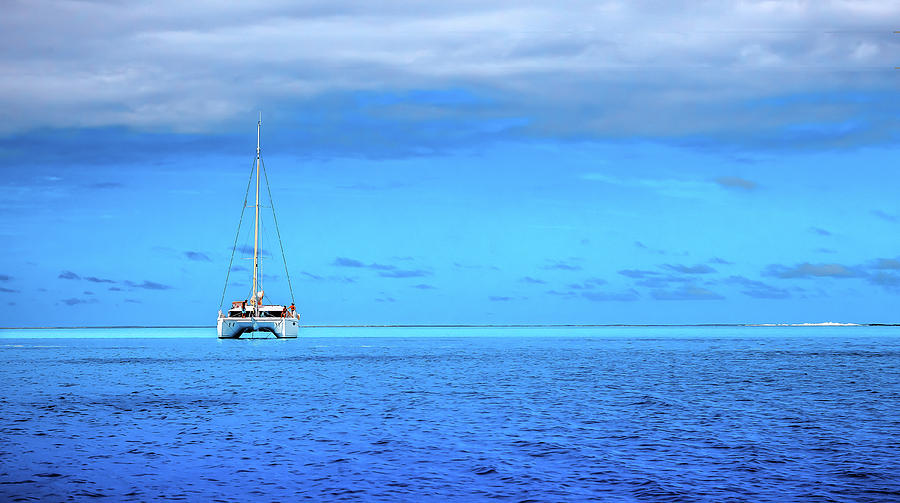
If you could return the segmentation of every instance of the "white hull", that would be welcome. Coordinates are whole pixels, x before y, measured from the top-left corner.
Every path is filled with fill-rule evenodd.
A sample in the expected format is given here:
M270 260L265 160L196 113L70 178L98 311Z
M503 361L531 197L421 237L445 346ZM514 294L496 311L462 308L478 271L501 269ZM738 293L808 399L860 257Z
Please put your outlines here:
M217 330L218 338L223 339L229 339L240 338L243 334L255 332L256 334L267 333L273 334L278 338L297 338L299 331L299 319L290 317L282 318L250 318L228 317L219 317L217 325Z

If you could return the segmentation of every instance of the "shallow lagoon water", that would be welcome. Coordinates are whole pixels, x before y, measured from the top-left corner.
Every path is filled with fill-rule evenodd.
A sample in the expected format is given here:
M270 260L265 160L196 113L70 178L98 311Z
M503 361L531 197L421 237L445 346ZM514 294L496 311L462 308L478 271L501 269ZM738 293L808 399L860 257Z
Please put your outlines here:
M899 501L900 492L900 329L893 327L806 327L800 328L702 327L598 328L320 328L303 330L301 339L218 341L212 329L153 329L1 331L0 340L0 499L14 501L57 501L99 498L127 501L171 500L454 501Z

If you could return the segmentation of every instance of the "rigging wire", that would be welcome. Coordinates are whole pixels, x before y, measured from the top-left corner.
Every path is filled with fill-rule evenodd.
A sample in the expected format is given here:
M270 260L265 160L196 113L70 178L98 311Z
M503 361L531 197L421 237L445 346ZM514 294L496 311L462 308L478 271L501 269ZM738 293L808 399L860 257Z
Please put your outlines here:
M278 224L273 200L264 162L260 160L265 181L271 207L277 235L285 269L285 272L290 293L292 305L295 303L294 295L287 265L282 241Z
M226 275L225 283L220 301L220 309L223 307L224 299L233 262L234 255L240 233L243 217L247 206L246 205L253 176L253 167L252 165L250 176L245 194L245 198L242 205L242 209L236 234ZM255 165L255 158L254 163Z

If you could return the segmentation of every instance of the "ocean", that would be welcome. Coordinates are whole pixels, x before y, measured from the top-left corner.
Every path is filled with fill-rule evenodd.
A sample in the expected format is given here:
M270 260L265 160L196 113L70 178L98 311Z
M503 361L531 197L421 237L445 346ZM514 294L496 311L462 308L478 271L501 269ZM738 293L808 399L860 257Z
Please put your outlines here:
M216 340L215 329L0 330L0 501L158 501L600 501L771 502L800 501L873 502L900 501L900 327L607 327L595 328L305 328L297 340Z

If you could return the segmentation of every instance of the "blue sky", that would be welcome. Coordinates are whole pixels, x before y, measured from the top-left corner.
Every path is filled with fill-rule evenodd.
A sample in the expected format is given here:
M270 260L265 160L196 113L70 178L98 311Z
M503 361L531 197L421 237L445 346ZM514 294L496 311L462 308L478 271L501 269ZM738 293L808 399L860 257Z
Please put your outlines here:
M213 324L255 151L256 112L263 111L262 144L297 304L307 324L410 323L586 323L895 322L900 290L900 175L894 166L900 153L899 38L889 21L900 19L900 6L891 2L573 2L563 10L553 2L454 2L451 6L387 1L376 9L351 2L265 3L254 7L155 3L140 8L112 2L34 2L6 5L0 51L0 153L4 192L0 286L5 326ZM291 302L271 222L265 226L264 287L273 303ZM225 301L244 299L249 272L236 268Z

